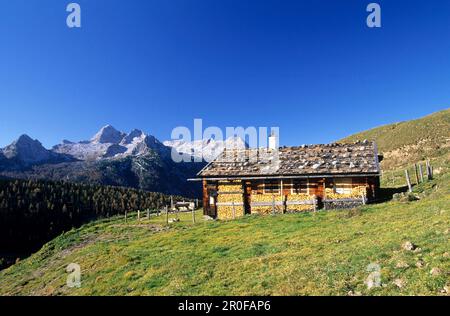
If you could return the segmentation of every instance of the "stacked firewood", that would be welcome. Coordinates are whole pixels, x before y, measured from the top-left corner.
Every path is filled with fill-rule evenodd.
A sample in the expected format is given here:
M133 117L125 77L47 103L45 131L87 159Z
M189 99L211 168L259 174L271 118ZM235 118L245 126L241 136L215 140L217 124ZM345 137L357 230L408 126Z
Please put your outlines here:
M278 202L283 202L285 197L281 195L277 194L255 194L251 196L251 203L257 203L261 202L272 203L273 201ZM275 205L275 207L271 206L273 205L267 206L256 206L252 205L251 207L251 211L252 213L261 214L270 214L274 212L277 213L283 213L284 207L283 205Z
M232 219L244 216L244 209L243 205L235 205L234 208L234 212L233 210L233 206L223 205L218 205L217 208L217 218L221 220L225 220Z
M289 212L294 212L309 211L314 210L314 204L310 203L312 204L287 205L286 207L286 211ZM315 198L315 196L309 195L304 193L300 193L298 194L293 194L289 195L287 201L293 201L291 202L298 201L308 201L313 202Z
M242 193L230 194L221 194L219 193L217 198L217 202L220 203L230 203L234 202L236 204L242 204L243 202L243 195Z
M242 192L242 185L240 181L231 181L229 182L219 182L218 191L221 192Z
M343 194L335 193L333 189L329 188L325 188L325 193L326 199L347 199L351 198L356 199L366 195L367 194L367 190L365 186L357 186L359 187L352 188L351 193L347 193Z
M305 193L301 193L295 194L296 193L289 195L289 200L300 201L307 200L311 200L315 197L313 196Z
M243 190L242 185L240 181L234 181L232 182L220 182L218 187L217 208L217 217L222 220L229 219L233 219L244 215L243 196ZM220 205L221 203L225 203L230 204L234 203L236 205Z

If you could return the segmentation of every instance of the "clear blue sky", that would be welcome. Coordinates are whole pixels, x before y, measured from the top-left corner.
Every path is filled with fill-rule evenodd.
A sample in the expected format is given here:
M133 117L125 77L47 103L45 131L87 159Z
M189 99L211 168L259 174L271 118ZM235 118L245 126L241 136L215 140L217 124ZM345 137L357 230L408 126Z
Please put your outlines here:
M90 138L102 125L111 124L121 130L140 128L162 140L169 139L172 128L181 125L191 127L195 118L203 118L206 125L227 126L280 126L282 145L330 142L352 133L387 123L415 118L450 106L450 0L418 1L378 1L382 8L382 29L369 29L365 24L367 13L365 9L370 1L358 0L309 1L229 0L120 0L79 0L82 10L82 29L67 29L65 8L70 0L0 0L0 146L4 146L24 132L38 139L48 148L64 138L76 141Z

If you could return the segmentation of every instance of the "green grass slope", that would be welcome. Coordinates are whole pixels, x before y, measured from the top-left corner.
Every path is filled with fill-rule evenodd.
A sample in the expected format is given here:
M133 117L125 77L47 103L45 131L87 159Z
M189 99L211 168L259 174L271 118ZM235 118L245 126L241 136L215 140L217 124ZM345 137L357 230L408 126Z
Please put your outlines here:
M134 218L125 223L122 217L95 222L64 234L46 245L37 253L0 273L0 294L5 295L360 295L446 295L445 290L449 285L450 261L449 257L450 199L450 165L446 165L444 172L434 180L420 185L414 188L421 200L409 202L390 202L366 206L353 210L267 216L249 216L235 221L190 223L191 214L183 214L181 222L165 227L164 216L138 223ZM64 270L71 262L81 265L81 288L69 288L66 284L68 273ZM380 265L381 286L368 289L365 282L371 272L367 269L370 264ZM407 240L419 247L414 251L403 250L402 245Z
M199 221L195 224L191 224L191 214L180 215L181 222L165 226L165 217L161 216L138 222L134 219L113 218L95 222L59 236L30 257L0 272L0 295L449 295L450 279L450 122L450 110L445 110L419 120L384 126L342 140L375 139L385 156L383 163L384 171L381 184L392 191L405 185L404 167L430 157L436 179L414 186L414 194L419 200L391 201L350 210L267 216L248 216L234 221L222 222ZM65 269L72 262L81 266L81 288L71 288L66 285L68 274ZM381 286L369 289L365 283L375 264L380 267ZM404 250L402 245L406 240L418 246L415 250ZM202 219L199 211L196 219Z
M349 136L338 142L350 142L367 139L376 141L379 147L379 151L384 153L387 159L383 163L383 167L388 168L396 167L408 163L414 163L429 158L441 156L450 152L450 108L416 120L407 121L383 126Z

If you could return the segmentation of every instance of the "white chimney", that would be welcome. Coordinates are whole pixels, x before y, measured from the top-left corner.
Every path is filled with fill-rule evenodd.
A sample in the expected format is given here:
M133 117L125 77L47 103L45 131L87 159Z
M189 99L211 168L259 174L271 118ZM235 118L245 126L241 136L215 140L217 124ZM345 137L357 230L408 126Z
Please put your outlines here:
M272 132L270 137L269 138L269 149L272 150L278 150L278 136L273 132Z

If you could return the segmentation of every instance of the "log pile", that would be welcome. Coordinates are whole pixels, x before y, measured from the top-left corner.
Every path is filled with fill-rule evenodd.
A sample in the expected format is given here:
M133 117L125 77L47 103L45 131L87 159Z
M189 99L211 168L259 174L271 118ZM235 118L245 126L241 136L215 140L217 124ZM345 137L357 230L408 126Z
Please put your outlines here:
M237 194L218 194L217 201L217 203L230 203L234 202L236 204L242 204L243 202L243 195L239 193L235 193Z
M309 211L314 210L314 204L301 204L297 205L287 205L286 208L286 212L294 212ZM292 194L288 196L287 201L293 201L291 202L298 201L309 201L313 202L315 198L315 196L309 195L304 193L300 193L298 194Z
M315 197L314 196L306 194L307 193L301 193L295 194L296 193L289 195L289 200L302 201L307 200L311 200Z
M337 199L335 200L342 199L358 199L362 197L367 195L367 188L364 186L360 186L352 188L351 193L342 194L336 193L330 188L326 188L325 191L325 195L326 199Z
M217 218L220 220L227 220L236 218L244 216L244 209L243 205L235 205L234 208L234 213L233 210L233 206L223 205L218 205L217 208Z
M257 214L272 214L275 209L275 213L283 213L284 209L284 205L275 205L274 209L272 205L268 206L254 206L253 203L263 203L261 202L271 203L275 200L276 204L278 202L283 202L285 197L281 195L277 194L276 195L272 194L255 194L251 196L251 201L252 205L251 208L251 212Z
M217 215L218 219L224 220L229 219L233 219L244 215L243 196L243 190L242 185L240 181L232 181L228 182L220 182L218 186L217 209ZM221 203L225 203L229 204L233 203L236 205L220 205Z
M243 192L243 190L242 185L240 181L232 181L228 182L219 182L218 189L219 192Z

